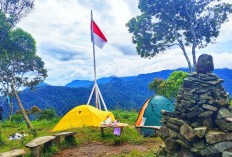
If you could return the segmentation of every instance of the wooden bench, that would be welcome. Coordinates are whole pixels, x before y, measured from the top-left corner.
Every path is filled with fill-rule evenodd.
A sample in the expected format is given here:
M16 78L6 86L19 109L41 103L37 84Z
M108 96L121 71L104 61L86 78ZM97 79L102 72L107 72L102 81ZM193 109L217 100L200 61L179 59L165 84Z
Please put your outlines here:
M156 134L158 135L158 132L161 128L161 126L135 126L136 130L137 129L139 136L141 134L141 130L142 128L147 129L154 129Z
M30 148L31 152L31 157L41 157L42 150L43 146L46 148L50 147L53 143L53 140L57 137L53 136L43 136L45 137L40 137L35 139L31 141L25 145L26 148Z
M128 126L99 126L101 131L101 136L104 136L104 129L107 128L120 128L121 134L123 132L123 128Z
M61 140L61 137L64 137L64 140L72 144L76 143L75 142L75 139L74 134L75 136L76 132L63 132L55 134L54 135L56 138L54 141L55 144L59 145Z
M21 157L26 154L25 150L23 149L16 149L8 152L0 153L0 157Z

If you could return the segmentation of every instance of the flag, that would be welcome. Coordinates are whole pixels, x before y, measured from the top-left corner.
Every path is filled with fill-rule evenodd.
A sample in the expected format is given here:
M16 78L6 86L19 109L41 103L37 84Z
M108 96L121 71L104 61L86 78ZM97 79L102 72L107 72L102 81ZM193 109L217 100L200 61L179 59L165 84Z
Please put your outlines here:
M93 20L91 23L91 33L92 31L91 36L91 40L93 43L93 37L94 39L94 44L98 46L99 48L103 48L107 41L106 37L104 35L97 25ZM93 27L92 25L93 23Z

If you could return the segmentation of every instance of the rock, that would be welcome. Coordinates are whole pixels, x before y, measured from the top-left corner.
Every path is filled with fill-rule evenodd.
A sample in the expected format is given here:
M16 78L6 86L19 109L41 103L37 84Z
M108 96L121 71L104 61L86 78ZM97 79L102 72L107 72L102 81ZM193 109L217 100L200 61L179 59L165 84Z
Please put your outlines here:
M215 120L215 122L219 127L221 129L225 130L232 131L232 123L231 122L227 123L226 121L222 119L223 120Z
M223 151L228 149L228 148L232 147L232 142L228 141L224 142L222 142L211 145L208 146L204 148L197 153L200 155L209 155L218 153L223 152Z
M209 110L213 111L217 111L217 108L213 106L205 104L203 104L202 107Z
M213 100L213 97L212 97L207 93L200 95L200 98L204 100Z
M213 112L211 111L206 111L198 115L198 117L207 117L213 114Z
M182 120L175 118L169 118L168 121L170 123L180 126L184 124L185 122Z
M199 110L191 112L187 114L188 119L190 119L196 116L202 112L203 112L203 109L199 108Z
M188 150L188 149L184 149L182 150L178 153L178 157L194 157L194 156L191 151Z
M169 132L167 126L166 127L165 125L161 127L161 136L164 138L169 136Z
M201 126L199 122L193 122L192 124L191 122L191 127L196 128Z
M206 133L207 127L197 127L199 128L194 128L193 130L194 134L200 138L204 137L205 133Z
M228 141L232 140L232 133L227 133L219 131L209 131L206 135L206 139L207 143L212 144L223 141Z
M209 104L211 105L215 103L215 100L209 100Z
M206 118L202 119L202 125L208 127L212 127L213 125L213 123L212 118L208 117L210 118Z
M174 118L175 116L174 112L164 111L166 110L161 110L161 114L165 116L172 117Z
M197 73L201 73L205 74L208 73L212 73L214 69L213 59L211 55L203 54L199 56L196 66L196 69Z
M181 135L183 135L185 138L186 139L189 141L193 139L195 136L194 132L193 131L192 127L188 126L190 125L184 124L180 127L180 131Z
M170 151L174 152L178 152L180 149L180 145L174 140L169 137L170 138L168 138L164 141L166 145L166 148Z
M178 133L175 131L171 129L168 129L170 137L173 139L177 138L179 133Z
M218 112L217 119L223 119L228 118L232 118L232 113L227 109L223 107L224 108L220 108Z
M218 102L221 106L225 106L224 105L228 104L227 100L226 100L222 98L221 97L218 101Z
M227 151L223 151L222 153L222 157L232 157L232 152Z
M188 144L183 141L179 139L175 141L177 142L177 143L186 148L189 148L190 146Z
M167 127L171 129L176 131L177 132L181 131L180 130L180 127L176 125L172 124L168 122L167 125Z
M193 143L193 146L198 149L201 149L205 147L206 145L204 141L202 140L198 141L197 141Z

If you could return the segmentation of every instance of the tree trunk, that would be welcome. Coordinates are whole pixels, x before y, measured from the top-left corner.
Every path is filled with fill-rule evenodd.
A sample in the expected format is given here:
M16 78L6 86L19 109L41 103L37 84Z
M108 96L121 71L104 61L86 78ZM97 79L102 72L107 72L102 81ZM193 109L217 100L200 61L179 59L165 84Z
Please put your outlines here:
M11 120L13 112L13 97L10 97L10 112L8 118L8 120Z
M33 129L33 127L27 115L26 114L26 113L23 106L17 93L15 89L14 83L12 80L12 90L17 100L18 104L21 109L26 122L29 129Z
M192 73L192 68L191 63L187 54L186 51L183 51L183 53L185 57L188 64L189 72Z
M196 55L195 46L193 46L192 51L193 63L194 67L194 71L196 71Z

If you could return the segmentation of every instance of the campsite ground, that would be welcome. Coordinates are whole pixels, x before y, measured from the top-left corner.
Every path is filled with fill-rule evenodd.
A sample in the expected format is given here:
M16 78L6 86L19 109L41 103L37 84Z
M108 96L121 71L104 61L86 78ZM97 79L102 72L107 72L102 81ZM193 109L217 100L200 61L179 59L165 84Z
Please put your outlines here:
M125 128L123 134L119 137L112 134L113 130L112 128L105 129L105 134L102 138L99 128L86 127L70 130L78 133L75 136L76 142L75 146L71 146L64 142L59 146L53 146L50 150L46 150L42 156L53 156L57 157L66 156L69 154L69 156L118 156L155 156L155 154L159 149L162 144L162 139L153 137L145 138L137 134L137 131L133 128L138 115L138 113L134 111L130 112L126 111L118 110L113 112L116 119L121 122L131 124ZM2 134L1 138L4 142L0 142L0 153L3 152L18 148L24 148L25 144L35 138L43 136L55 134L50 131L57 123L61 118L55 118L51 120L41 120L31 121L35 129L31 130L27 129L26 122L20 122L20 123L5 121L4 123L0 123L0 126ZM9 136L17 132L27 134L27 136L19 140L8 140Z
M88 144L82 145L78 147L73 148L65 149L58 153L53 156L56 157L64 157L68 156L72 157L74 156L89 157L93 157L97 156L101 157L106 156L140 156L145 155L154 156L162 145L163 144L161 140L157 137L158 138L154 138L154 141L146 142L142 144L137 145L133 144L124 144L116 146L114 145L108 145L103 142L96 142Z

